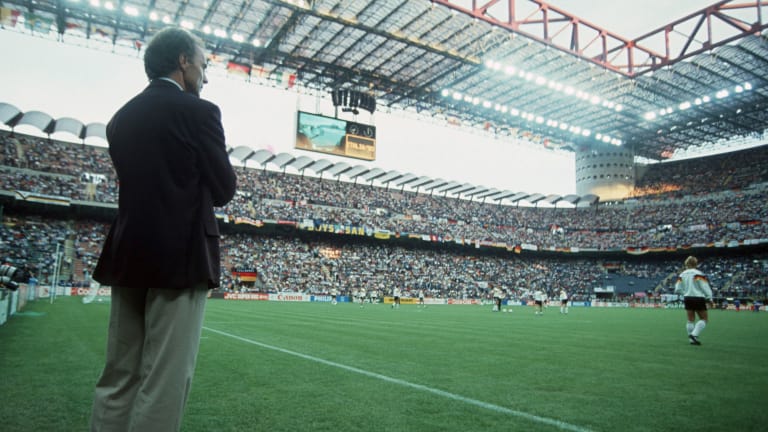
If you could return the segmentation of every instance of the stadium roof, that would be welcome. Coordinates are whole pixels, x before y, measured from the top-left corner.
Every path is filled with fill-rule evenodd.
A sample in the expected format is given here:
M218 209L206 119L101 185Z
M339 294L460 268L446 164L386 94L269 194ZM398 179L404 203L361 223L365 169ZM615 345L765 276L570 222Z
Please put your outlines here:
M630 147L636 155L657 161L674 156L675 151L746 137L763 137L768 125L768 23L768 5L758 1L721 1L630 41L540 0L390 0L368 1L330 0L187 0L137 0L130 2L68 2L49 0L3 2L6 9L16 11L33 30L106 39L117 45L142 47L154 32L171 23L187 27L204 39L213 59L256 80L298 84L329 93L342 88L374 97L378 109L406 110L443 119L446 123L484 129L501 136L513 136L551 148L571 150L609 144Z
M408 186L413 190L431 194L442 194L447 197L449 191L453 197L511 204L519 204L522 200L535 205L543 201L555 207L561 202L567 202L573 207L586 207L598 204L599 198L594 195L572 195L562 196L554 194L546 196L539 193L531 193L506 191L463 183L424 176L418 177L411 173L401 173L395 170L386 170L379 168L370 168L360 165L352 167L346 162L333 163L323 159L315 161L306 156L294 157L288 153L272 154L268 149L255 151L245 145L227 149L230 157L239 161L244 165L248 162L257 164L266 169L269 164L284 172L287 165L303 175L307 167L319 174L327 171L338 180L343 176L356 183L360 180L372 185L374 181L387 188Z
M82 140L91 137L96 137L106 141L106 126L101 123L91 123L87 125L76 119L66 117L57 119L53 119L50 115L39 111L33 111L23 112L13 105L6 103L0 102L0 123L12 128L22 125L27 125L32 126L49 135L59 133L67 133Z

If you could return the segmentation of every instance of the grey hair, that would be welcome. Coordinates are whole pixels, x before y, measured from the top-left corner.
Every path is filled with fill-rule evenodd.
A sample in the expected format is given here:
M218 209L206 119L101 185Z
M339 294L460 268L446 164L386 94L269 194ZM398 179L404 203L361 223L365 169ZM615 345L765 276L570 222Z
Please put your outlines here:
M145 73L150 80L167 76L179 69L179 56L183 54L191 58L195 55L197 47L203 47L202 41L185 29L176 27L167 27L156 33L149 43L145 52L144 61Z

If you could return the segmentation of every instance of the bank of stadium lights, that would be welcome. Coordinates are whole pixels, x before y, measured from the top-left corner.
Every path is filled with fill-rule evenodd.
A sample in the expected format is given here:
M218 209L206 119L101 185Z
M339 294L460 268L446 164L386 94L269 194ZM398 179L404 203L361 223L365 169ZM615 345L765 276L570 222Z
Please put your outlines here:
M500 104L463 94L457 91L452 91L448 89L443 89L441 93L443 97L449 97L456 101L470 103L475 106L480 105L487 109L493 109L504 114L508 113L513 117L519 117L526 121L538 124L544 124L551 128L569 132L573 134L588 138L592 136L592 131L588 129L550 119L546 119L542 116L538 116L532 113L528 113L515 108L508 107L507 105ZM599 141L618 146L623 144L622 140L598 133L594 138Z
M571 86L567 86L562 83L556 81L550 80L545 77L520 69L510 65L504 65L499 62L488 60L485 63L486 68L503 73L508 76L515 76L526 81L533 82L541 87L545 85L551 90L564 93L566 95L587 101L595 105L600 105L605 108L611 109L619 112L623 110L623 105L613 102L577 89Z
M173 24L173 19L168 15L161 16L155 11L150 11L147 16L152 22L160 21L167 25ZM116 10L115 3L111 1L107 1L103 3L99 0L89 0L89 4L93 7L98 8L103 8L111 11ZM223 38L230 37L224 29L212 29L206 25L201 30L206 34L213 34L218 37ZM140 13L137 7L129 5L125 5L122 10L124 14L133 17L138 17ZM179 26L189 30L194 30L195 26L191 21L185 20L179 21ZM241 35L237 34L232 34L231 39L236 42L241 43L245 42L245 38ZM253 39L250 43L256 47L260 47L262 42L258 39ZM296 0L294 4L301 6L306 7L306 3ZM79 3L79 0L70 0L71 3Z
M691 108L709 103L712 101L712 97L707 95L697 98L692 101L685 101L677 105L677 109L681 111L687 110ZM643 118L648 121L652 121L659 117L662 117L675 111L671 106L657 111L650 111L644 114ZM753 89L752 85L748 82L741 85L736 85L733 89L733 93L742 93ZM716 92L714 96L715 99L724 99L732 95L728 89L723 89Z
M288 3L300 7L307 9L311 9L312 7L312 1L304 0L284 0Z

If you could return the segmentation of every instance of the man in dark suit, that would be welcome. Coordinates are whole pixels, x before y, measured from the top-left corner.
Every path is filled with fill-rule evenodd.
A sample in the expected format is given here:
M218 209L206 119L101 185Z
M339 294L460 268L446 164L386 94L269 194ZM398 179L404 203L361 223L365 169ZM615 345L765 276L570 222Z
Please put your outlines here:
M219 231L212 207L225 205L235 194L236 178L226 150L220 111L215 105L198 97L206 81L206 59L201 42L187 31L177 28L167 28L157 33L147 47L144 59L145 71L150 81L149 86L123 106L108 123L107 132L110 154L119 180L119 204L118 215L109 232L93 278L113 288L105 367L96 386L91 421L91 431L178 431L194 371L208 288L218 287L220 275Z

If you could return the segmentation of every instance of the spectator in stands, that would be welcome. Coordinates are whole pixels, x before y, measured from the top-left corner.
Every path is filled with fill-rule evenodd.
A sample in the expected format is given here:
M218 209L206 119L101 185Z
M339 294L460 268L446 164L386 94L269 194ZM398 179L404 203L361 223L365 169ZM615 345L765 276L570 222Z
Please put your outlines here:
M697 269L698 265L698 261L694 256L690 256L684 261L685 269L680 275L675 285L675 293L679 295L683 295L687 318L686 328L691 345L702 345L698 338L703 330L706 326L708 318L707 303L712 303L712 291L707 277L704 273ZM699 317L699 321L694 324L696 313Z
M219 107L198 97L206 81L206 60L201 41L185 30L178 28L166 28L157 33L147 47L144 59L145 70L150 82L147 88L121 108L106 125L109 150L120 184L118 215L109 232L93 278L113 288L105 368L96 386L91 421L91 431L179 431L194 371L208 289L219 286L220 274L219 231L212 207L225 205L235 194L236 178L227 153Z

